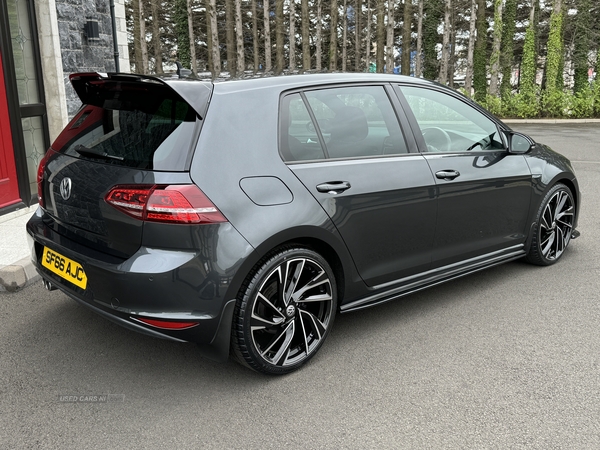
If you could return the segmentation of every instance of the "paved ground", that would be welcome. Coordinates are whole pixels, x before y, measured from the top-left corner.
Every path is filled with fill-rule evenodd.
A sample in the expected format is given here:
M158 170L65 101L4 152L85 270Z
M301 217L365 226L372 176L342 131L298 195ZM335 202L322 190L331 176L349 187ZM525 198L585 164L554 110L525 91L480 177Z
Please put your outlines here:
M561 263L543 269L518 262L510 263L375 308L338 317L328 341L312 362L299 372L281 378L263 377L233 363L219 364L199 358L193 346L160 341L130 332L98 317L56 291L48 293L37 283L19 292L0 295L0 448L333 448L395 448L600 449L600 263L598 257L600 250L600 126L566 126L512 125L566 153L574 162L585 200L580 221L581 237L573 242ZM64 401L105 394L111 394L106 403Z

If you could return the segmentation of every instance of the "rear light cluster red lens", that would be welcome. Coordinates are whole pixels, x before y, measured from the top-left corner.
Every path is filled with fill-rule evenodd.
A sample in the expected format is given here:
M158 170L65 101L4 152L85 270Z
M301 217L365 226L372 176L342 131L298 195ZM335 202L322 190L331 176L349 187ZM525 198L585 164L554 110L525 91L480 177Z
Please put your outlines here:
M44 156L40 161L38 167L37 176L38 198L38 202L41 207L45 208L45 200L43 196L43 178L46 165L50 156L51 150L49 149Z
M153 319L141 317L132 317L133 319L154 327L162 329L181 330L191 328L200 324L196 322L170 321L164 320Z
M216 207L196 185L127 185L113 187L105 197L107 203L127 214L140 220L167 223L194 224L203 224L227 222L227 220Z

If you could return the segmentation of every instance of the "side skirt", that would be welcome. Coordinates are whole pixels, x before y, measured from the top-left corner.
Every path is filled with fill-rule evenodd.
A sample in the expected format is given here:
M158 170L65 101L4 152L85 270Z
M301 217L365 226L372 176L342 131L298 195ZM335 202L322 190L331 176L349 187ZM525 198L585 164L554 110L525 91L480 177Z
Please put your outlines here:
M358 310L384 303L415 292L473 273L510 261L518 259L526 255L523 244L463 261L398 280L394 282L376 286L372 289L380 292L376 294L362 298L341 306L340 311L344 313Z

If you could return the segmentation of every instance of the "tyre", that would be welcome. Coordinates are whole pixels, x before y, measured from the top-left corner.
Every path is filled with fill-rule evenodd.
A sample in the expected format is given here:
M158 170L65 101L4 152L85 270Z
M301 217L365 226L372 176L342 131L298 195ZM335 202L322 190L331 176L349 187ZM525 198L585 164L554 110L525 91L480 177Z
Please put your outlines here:
M233 354L239 362L256 371L268 374L286 374L299 368L315 355L325 340L333 323L337 305L337 294L335 277L327 261L317 253L311 250L302 248L291 248L281 250L260 262L241 288L234 313L232 332L232 348Z
M545 266L553 264L558 261L566 249L571 239L573 228L575 209L574 199L570 189L563 184L559 183L551 188L542 201L537 214L537 218L533 233L532 243L526 259L531 263Z

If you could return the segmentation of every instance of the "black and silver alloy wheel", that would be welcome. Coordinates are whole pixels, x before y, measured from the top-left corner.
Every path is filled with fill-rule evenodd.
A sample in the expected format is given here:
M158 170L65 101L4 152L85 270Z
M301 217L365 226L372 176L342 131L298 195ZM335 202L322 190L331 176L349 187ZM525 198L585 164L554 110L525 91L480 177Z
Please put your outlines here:
M548 193L541 204L531 248L528 257L528 261L541 265L548 265L552 264L558 260L564 252L570 242L573 231L573 225L575 210L574 200L570 189L566 186L562 184L556 184Z
M262 373L283 374L293 371L309 360L321 346L333 322L336 308L336 286L334 276L326 260L311 250L299 248L292 248L280 252L261 264L247 286L243 287L236 306L232 339L234 353L243 364Z

